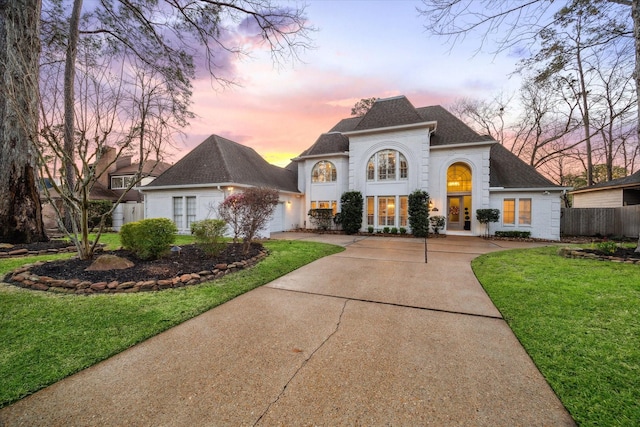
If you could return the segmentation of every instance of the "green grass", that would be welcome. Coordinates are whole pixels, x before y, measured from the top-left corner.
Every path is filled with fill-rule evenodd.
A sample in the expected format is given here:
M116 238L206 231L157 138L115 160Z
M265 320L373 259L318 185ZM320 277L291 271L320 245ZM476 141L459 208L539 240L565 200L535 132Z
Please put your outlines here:
M29 291L0 283L0 408L163 331L319 258L344 250L340 247L313 242L269 241L264 243L271 255L252 268L200 285L149 293L78 296ZM54 257L41 256L0 261L0 277L13 268L35 260ZM118 246L112 235L107 235L102 242ZM188 243L190 236L180 236L178 244Z
M526 350L578 424L588 426L636 426L640 419L640 265L632 265L581 259L568 259L557 256L557 248L547 247L535 249L506 251L484 255L474 260L472 266L476 275Z

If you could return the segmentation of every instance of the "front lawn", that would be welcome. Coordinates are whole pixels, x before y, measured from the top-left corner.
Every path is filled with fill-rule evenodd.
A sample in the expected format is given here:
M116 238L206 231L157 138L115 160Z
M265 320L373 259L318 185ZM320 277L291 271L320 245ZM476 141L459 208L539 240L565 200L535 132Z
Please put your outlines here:
M473 261L472 266L477 277L524 347L578 424L593 426L637 426L640 419L640 266L591 260L560 258L555 247L523 250L514 250L483 255Z
M205 284L157 292L82 296L66 295L29 291L0 283L0 408L146 339L317 259L344 250L342 247L318 243L290 241L269 241L264 244L271 254L256 266ZM52 255L0 261L0 277L12 269L36 259L53 259ZM108 244L110 248L120 246L111 235L100 240ZM177 244L188 243L189 239L181 238ZM72 255L65 254L54 256L58 258Z

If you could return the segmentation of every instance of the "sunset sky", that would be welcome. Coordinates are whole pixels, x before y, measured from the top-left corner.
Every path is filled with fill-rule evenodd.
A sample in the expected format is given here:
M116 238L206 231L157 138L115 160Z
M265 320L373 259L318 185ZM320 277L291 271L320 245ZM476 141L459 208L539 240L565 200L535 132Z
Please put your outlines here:
M498 56L476 51L478 44L473 40L450 47L445 40L428 35L423 28L424 18L419 17L416 9L421 3L416 1L349 1L309 0L306 13L311 25L319 30L311 34L315 49L301 53L301 62L275 67L266 52L254 51L253 58L230 64L227 72L232 74L240 86L223 89L212 84L210 77L204 74L194 83L193 110L198 116L185 131L186 139L176 143L180 150L169 160L176 161L211 134L217 134L253 148L269 162L283 166L315 142L320 134L327 131L339 120L350 116L351 107L361 98L406 95L416 107L439 104L446 107L457 98L466 97L488 98L502 91L516 91L519 81L509 77L518 59L504 55Z

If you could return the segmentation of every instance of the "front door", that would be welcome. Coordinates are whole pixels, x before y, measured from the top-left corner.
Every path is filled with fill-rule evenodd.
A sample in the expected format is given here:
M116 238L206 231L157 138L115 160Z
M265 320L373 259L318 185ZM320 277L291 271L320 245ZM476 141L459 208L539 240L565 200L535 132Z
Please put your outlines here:
M447 196L447 229L452 230L463 230L463 215L462 211L463 203L463 196Z

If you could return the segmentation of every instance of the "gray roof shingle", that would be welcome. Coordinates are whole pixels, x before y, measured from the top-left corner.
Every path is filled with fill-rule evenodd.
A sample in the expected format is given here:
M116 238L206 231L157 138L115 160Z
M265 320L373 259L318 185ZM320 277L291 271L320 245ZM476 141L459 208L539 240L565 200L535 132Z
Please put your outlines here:
M490 187L518 188L534 188L559 187L544 177L533 167L526 163L499 143L496 143L491 146L490 155Z
M216 135L212 135L191 151L174 165L145 187L151 189L155 187L198 185L220 183L230 183L255 186L265 186L285 191L298 192L297 185L297 173L291 169L278 167L270 164L251 148L237 143Z
M418 113L415 108L405 96L399 96L391 98L380 99L375 102L371 108L361 119L353 129L355 131L367 130L420 123L425 121Z
M626 186L640 185L640 170L630 175L625 177L612 180L611 181L601 182L585 188L576 189L576 192L583 192L608 188L623 187L621 186L628 187Z
M434 106L429 106L416 109L424 121L437 121L437 126L436 130L432 136L430 146L439 146L453 144L492 141L492 137L479 135L463 122L447 110L439 105Z
M349 151L349 139L341 133L337 132L323 133L311 147L304 151L300 156L306 156L321 155L333 153L343 153Z

